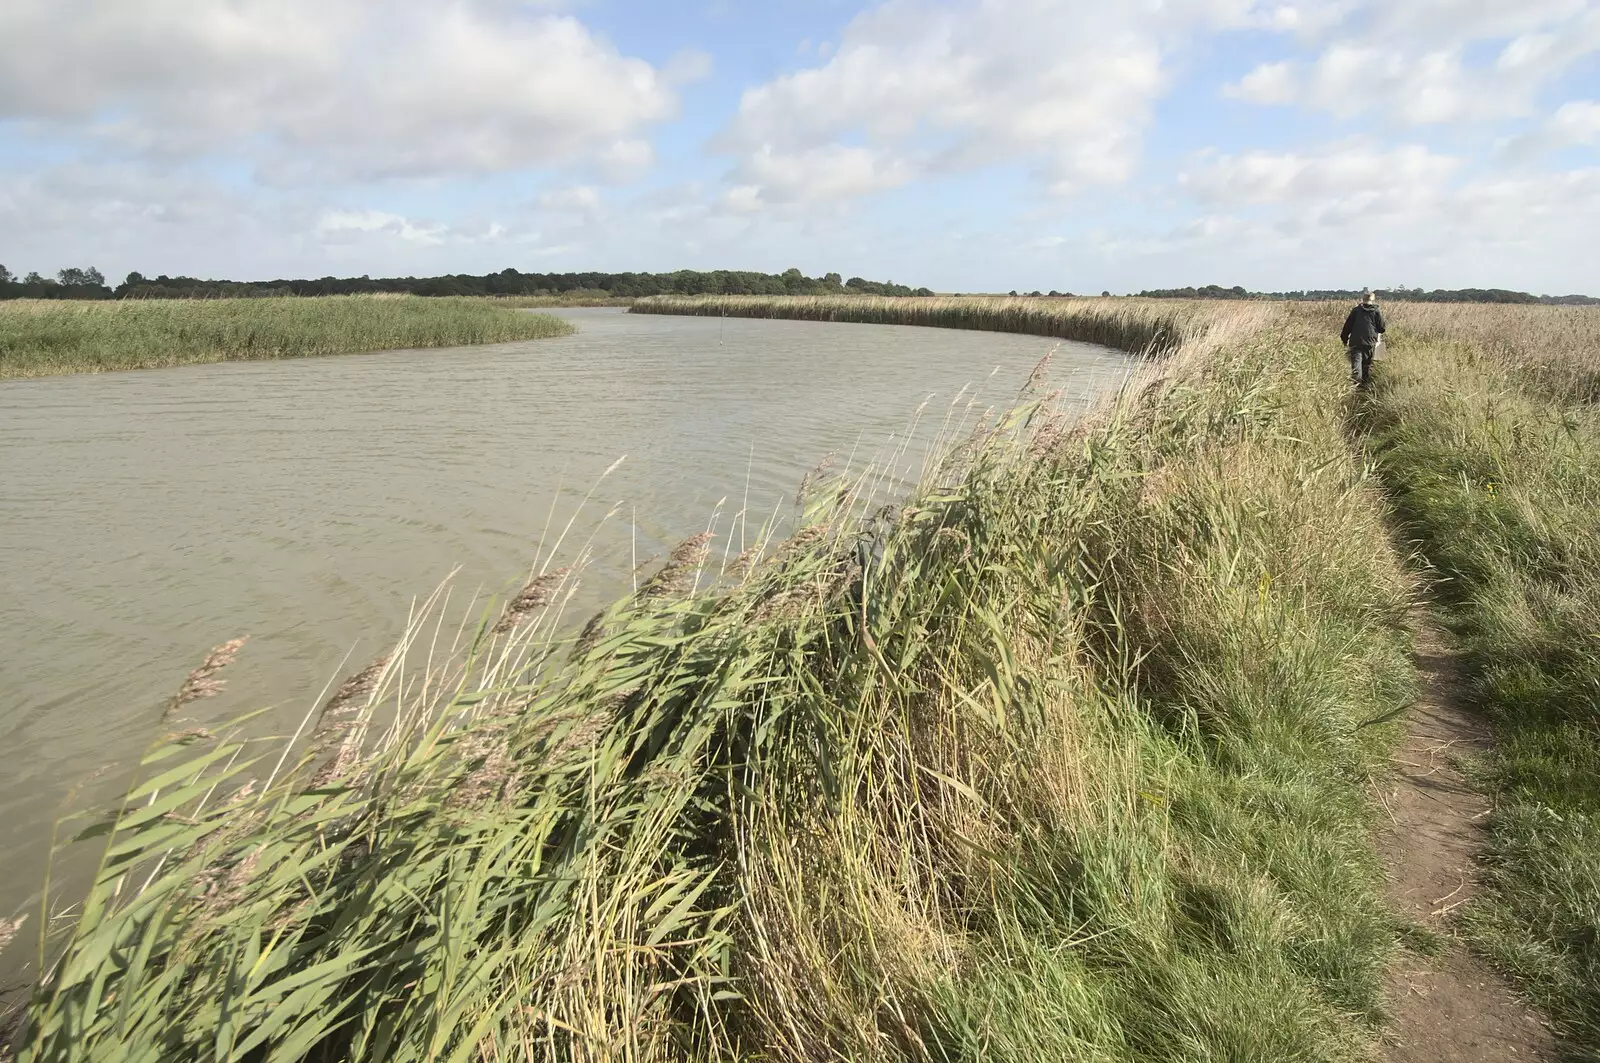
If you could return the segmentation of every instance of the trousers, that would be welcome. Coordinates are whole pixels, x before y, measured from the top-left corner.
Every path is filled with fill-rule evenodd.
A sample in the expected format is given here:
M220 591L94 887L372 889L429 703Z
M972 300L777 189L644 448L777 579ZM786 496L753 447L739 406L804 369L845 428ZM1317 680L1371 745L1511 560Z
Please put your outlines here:
M1371 367L1375 351L1373 346L1353 344L1348 347L1352 381L1364 385L1370 383Z

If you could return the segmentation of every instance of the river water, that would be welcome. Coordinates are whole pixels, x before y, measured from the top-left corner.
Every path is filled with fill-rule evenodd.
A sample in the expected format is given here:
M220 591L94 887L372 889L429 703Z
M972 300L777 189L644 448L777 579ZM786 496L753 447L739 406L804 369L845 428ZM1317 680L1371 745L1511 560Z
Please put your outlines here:
M200 366L0 383L0 919L38 895L52 823L62 809L108 799L156 728L162 702L213 644L250 634L222 697L189 708L209 720L269 704L287 732L347 657L354 667L383 651L401 630L412 602L458 566L457 588L501 593L521 582L547 523L561 528L609 465L624 457L579 515L571 540L595 537L583 594L595 602L626 589L634 563L706 528L721 499L724 517L748 504L751 528L787 505L803 474L825 456L887 452L927 398L923 422L936 427L961 389L1004 407L1042 356L1057 347L1050 378L1083 403L1123 380L1130 360L1106 349L1031 337L889 326L632 315L616 310L562 311L580 330L568 338L483 347Z

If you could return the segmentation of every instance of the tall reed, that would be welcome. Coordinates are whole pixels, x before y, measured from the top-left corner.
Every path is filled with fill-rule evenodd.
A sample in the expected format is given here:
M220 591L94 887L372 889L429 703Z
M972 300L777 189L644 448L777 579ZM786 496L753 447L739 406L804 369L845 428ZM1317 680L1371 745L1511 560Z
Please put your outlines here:
M1491 355L1519 373L1519 383L1533 386L1557 398L1592 403L1600 400L1600 306L1556 306L1407 304L1390 314L1402 322L1401 333L1414 343L1433 348L1465 345L1475 352Z
M535 339L569 334L573 326L553 316L526 313L478 299L399 296L335 296L331 297L81 302L37 300L0 301L0 379L67 373L161 367L205 362L272 359L396 349L441 347Z
M772 296L655 296L636 300L630 312L644 313L765 318L926 326L1030 334L1098 344L1153 356L1168 355L1187 344L1202 343L1218 326L1238 327L1240 322L1260 323L1278 314L1280 309L1266 304L1236 304L1226 307L1200 301L980 297Z
M801 533L724 569L706 536L688 539L655 577L572 633L561 614L579 575L543 558L521 594L453 637L435 598L388 656L352 676L289 754L218 727L156 742L122 808L82 830L106 855L76 920L35 944L46 971L28 1012L20 1059L388 1059L1353 1060L1366 1058L1392 929L1377 895L1367 778L1383 761L1387 717L1408 696L1404 630L1410 588L1383 536L1383 506L1343 443L1343 371L1282 327L1235 332L1226 351L1180 357L1085 425L1064 420L1043 390L967 435L906 500L875 495L876 472L825 472L808 486Z

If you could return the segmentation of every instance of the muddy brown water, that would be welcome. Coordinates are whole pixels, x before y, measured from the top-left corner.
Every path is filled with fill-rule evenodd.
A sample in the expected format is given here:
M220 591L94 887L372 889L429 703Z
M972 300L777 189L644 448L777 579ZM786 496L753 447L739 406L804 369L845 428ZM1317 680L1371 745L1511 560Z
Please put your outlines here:
M38 899L51 827L61 809L104 800L155 731L162 702L210 646L242 633L253 636L229 674L226 695L191 707L213 721L266 705L287 732L346 658L356 665L384 650L401 630L411 605L457 566L456 594L503 593L524 576L546 524L563 525L604 469L626 455L578 518L570 542L597 531L582 594L593 604L627 589L633 564L706 527L720 500L725 517L748 503L752 528L774 513L787 517L799 479L830 451L857 462L890 450L926 398L921 440L929 437L962 387L992 405L1007 406L1036 362L1058 344L1041 338L908 327L630 315L618 310L563 311L580 329L573 337L527 343L0 382L0 918ZM1050 378L1084 404L1124 380L1132 360L1100 347L1060 344ZM0 957L0 981L19 957Z

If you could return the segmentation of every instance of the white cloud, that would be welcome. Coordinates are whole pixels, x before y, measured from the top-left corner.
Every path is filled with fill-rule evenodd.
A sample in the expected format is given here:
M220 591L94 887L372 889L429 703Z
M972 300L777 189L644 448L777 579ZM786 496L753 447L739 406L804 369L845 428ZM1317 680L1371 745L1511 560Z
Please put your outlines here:
M1086 185L1115 184L1131 177L1154 103L1168 86L1164 60L1193 29L1243 23L1255 16L1252 0L1149 0L1112 4L1089 0L889 0L852 20L827 61L746 91L736 116L717 146L744 158L732 177L742 203L794 201L804 177L816 182L806 199L849 198L934 173L1018 160L1031 161L1049 190L1066 194ZM840 173L829 179L824 162L836 163Z
M1247 75L1237 85L1225 86L1224 95L1261 104L1281 104L1293 102L1297 95L1296 77L1290 64L1286 62L1276 62L1261 65Z
M769 144L750 154L733 174L737 183L727 199L734 210L746 210L765 205L838 201L901 186L912 180L915 172L907 162L867 148L825 143L815 147L779 154Z
M506 0L316 2L312 0L8 0L0 6L0 115L51 128L86 131L123 150L167 158L243 152L272 180L468 175L588 161L619 152L631 164L649 160L639 134L677 111L673 83L704 72L705 61L686 54L668 75L639 59L622 56L570 16L534 13Z
M1299 30L1308 39L1333 36L1311 63L1282 61L1261 65L1237 83L1224 87L1224 95L1266 104L1296 104L1348 116L1374 114L1398 124L1415 125L1496 120L1532 114L1540 92L1580 60L1600 50L1600 9L1589 0L1409 0L1405 3L1359 0L1325 7L1316 26L1295 16L1275 19L1274 24ZM1493 61L1472 62L1475 46L1499 44Z
M1384 150L1362 140L1341 142L1309 153L1278 153L1262 151L1205 158L1179 175L1179 184L1205 204L1240 206L1269 204L1322 205L1345 203L1411 202L1438 193L1460 169L1463 160L1413 145Z
M1512 139L1505 147L1504 154L1512 158L1523 158L1543 152L1578 146L1600 146L1600 101L1574 100L1564 104L1535 130Z
M548 189L539 195L537 202L540 207L549 210L576 213L589 213L599 209L601 202L600 192L592 186L582 185Z
M443 243L449 232L447 226L431 223L415 223L402 216L374 210L354 211L326 211L317 221L314 232L321 238L338 238L341 234L352 233L368 234L375 233L388 233L408 242L426 246Z
M1143 284L1219 282L1280 289L1408 282L1444 287L1489 286L1564 292L1583 287L1582 270L1600 236L1600 167L1557 173L1471 173L1466 160L1413 145L1389 149L1353 139L1303 152L1251 152L1201 157L1186 168L1179 181L1206 213L1154 238L1108 237L1101 252L1135 276L1145 269ZM1169 282L1147 279L1166 274Z

